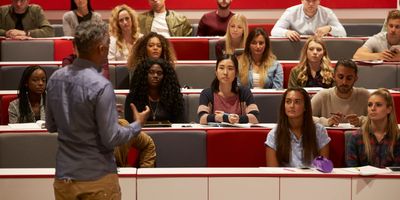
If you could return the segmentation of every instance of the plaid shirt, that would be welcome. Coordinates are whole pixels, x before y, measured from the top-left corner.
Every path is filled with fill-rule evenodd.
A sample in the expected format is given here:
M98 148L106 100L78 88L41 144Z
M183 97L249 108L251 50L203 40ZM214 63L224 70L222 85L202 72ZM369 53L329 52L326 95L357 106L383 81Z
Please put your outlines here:
M400 139L398 139L394 146L393 151L393 158L389 152L389 147L391 139L386 134L383 139L379 143L373 133L369 134L372 151L372 158L370 163L365 152L365 146L363 142L363 137L361 129L352 134L349 140L346 144L346 163L348 167L355 167L369 165L382 168L389 166L400 166Z

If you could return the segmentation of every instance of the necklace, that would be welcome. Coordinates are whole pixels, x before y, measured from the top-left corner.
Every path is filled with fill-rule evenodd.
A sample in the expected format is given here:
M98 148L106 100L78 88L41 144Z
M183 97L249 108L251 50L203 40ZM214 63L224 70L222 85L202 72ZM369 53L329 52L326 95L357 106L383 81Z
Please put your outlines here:
M150 109L152 113L153 122L154 120L155 122L157 112L158 110L159 101L156 101L155 106L155 108L153 108L153 102L149 100Z

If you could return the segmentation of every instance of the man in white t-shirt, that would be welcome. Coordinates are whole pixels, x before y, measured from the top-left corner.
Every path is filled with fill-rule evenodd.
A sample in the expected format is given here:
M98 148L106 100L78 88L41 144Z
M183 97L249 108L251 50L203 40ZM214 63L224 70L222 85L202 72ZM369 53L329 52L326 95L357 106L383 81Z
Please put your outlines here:
M141 33L145 35L151 32L156 32L166 37L183 36L192 36L192 29L191 25L185 16L181 15L176 12L171 10L167 10L165 4L165 0L148 0L150 5L152 9L149 11L142 13L138 16L139 24Z
M397 62L400 61L400 45L400 10L393 10L388 12L386 27L387 32L381 32L373 36L366 41L363 46L359 48L356 52L353 57L356 60L378 60L393 61Z

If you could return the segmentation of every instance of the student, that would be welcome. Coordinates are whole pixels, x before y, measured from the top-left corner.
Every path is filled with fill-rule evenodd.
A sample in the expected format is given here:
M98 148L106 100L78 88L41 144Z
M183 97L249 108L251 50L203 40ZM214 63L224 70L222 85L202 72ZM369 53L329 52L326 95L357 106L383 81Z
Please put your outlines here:
M128 59L129 53L132 49L132 46L136 43L139 38L143 36L139 31L139 26L136 12L130 7L124 4L115 7L112 11L109 22L110 36L110 47L108 57L109 61L123 61Z
M62 21L63 23L63 27L64 35L67 36L74 36L75 30L77 26L81 23L85 21L99 22L102 21L101 15L98 13L93 11L90 0L70 0L70 4L71 6L70 11L64 13Z
M358 60L382 60L392 62L400 62L400 50L397 45L400 45L400 28L399 30L400 22L400 10L391 10L388 14L386 21L385 27L387 28L387 32L381 32L369 38L354 54L353 59ZM393 50L392 47L396 47Z
M358 79L358 69L356 63L351 60L339 60L334 69L334 77L336 86L328 89L321 90L311 98L312 110L315 122L320 123L325 126L336 126L340 123L349 123L354 126L359 127L363 122L367 113L367 100L369 96L369 92L364 88L354 87L354 85Z
M18 94L18 98L10 103L8 110L9 116L9 123L26 123L35 122L38 120L45 120L46 88L47 76L45 70L41 67L36 65L34 66L30 66L25 69L20 80Z
M211 85L211 87L203 90L200 95L199 105L197 113L199 118L200 124L206 124L209 122L218 122L241 123L258 123L258 119L259 111L252 94L249 88L237 86L238 63L235 56L228 54L217 60L215 74L216 76Z
M150 109L151 114L149 116L148 121L169 121L173 123L183 122L184 112L183 97L180 91L181 88L175 72L170 63L162 59L146 59L135 71L131 81L130 90L125 102L125 119L129 122L134 122L129 104L134 103L139 111L144 110L147 105Z
M166 0L148 0L150 7L151 5L151 10L144 12L139 15L139 19L140 31L145 35L151 32L155 32L162 35L166 37L189 36L191 36L193 29L187 18L183 15L176 12L172 10L167 10L165 3Z
M11 0L11 4L9 5L0 6L0 36L4 36L12 39L23 40L31 38L54 37L54 31L49 22L46 18L43 10L39 5L33 4L29 4L30 0Z
M313 36L308 39L304 45L301 52L300 61L298 65L291 70L290 75L288 87L319 87L328 88L334 86L333 69L331 66L331 61L330 61L325 43L320 37Z
M238 49L244 49L246 40L248 35L248 24L247 20L245 16L241 14L234 14L230 19L228 23L225 36L217 41L215 48L216 55L217 59L221 58L224 54L235 54L235 50Z
M239 62L240 66L239 71L239 81L241 85L246 86L252 88L283 88L283 70L281 64L277 61L276 57L272 52L270 41L268 36L265 31L261 28L257 28L250 32L248 38L247 36L244 52L239 58Z
M288 88L285 92L281 101L279 118L277 124L277 126L270 131L265 142L266 146L266 159L268 167L310 167L313 159L318 156L329 157L329 145L330 139L325 128L321 125L313 122L310 98L307 92L301 88Z
M154 32L152 32L140 38L133 47L131 52L128 58L128 68L130 72L130 79L132 76L134 71L138 65L142 65L144 61L148 58L155 59L162 59L168 62L174 69L176 58L175 53L173 48L169 41L163 36Z
M230 19L234 14L231 10L230 7L232 0L216 0L218 8L219 9L204 14L201 18L199 22L198 27L197 36L221 36L225 35L227 28L228 22Z
M346 145L346 163L348 167L353 167L369 165L382 168L389 166L400 166L400 131L398 127L393 99L390 93L387 89L378 89L369 96L368 103L368 114L366 123L360 129L350 136L349 142Z
M320 5L320 0L301 0L301 4L293 6L285 10L285 11L276 23L271 31L271 35L275 37L287 37L291 41L299 41L301 35L315 35L320 37L325 36L329 34L333 36L342 37L346 37L346 32L344 28L332 10L326 7Z

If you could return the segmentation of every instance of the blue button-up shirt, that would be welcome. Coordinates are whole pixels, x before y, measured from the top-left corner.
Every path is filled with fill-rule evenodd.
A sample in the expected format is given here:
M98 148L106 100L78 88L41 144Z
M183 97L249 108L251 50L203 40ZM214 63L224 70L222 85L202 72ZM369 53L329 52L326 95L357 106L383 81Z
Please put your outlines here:
M59 145L56 160L56 177L60 179L85 180L95 180L107 174L117 172L113 150L115 146L125 143L131 138L139 133L141 126L137 123L133 123L126 127L120 126L117 121L118 117L117 114L114 91L111 83L100 74L96 65L90 61L77 58L73 64L58 70L50 77L47 87L46 120L46 126L49 132L58 132L58 141Z

